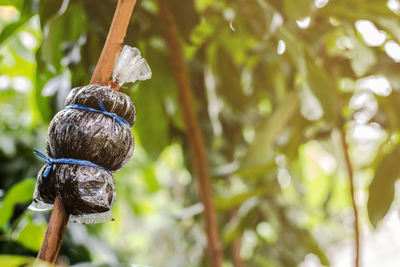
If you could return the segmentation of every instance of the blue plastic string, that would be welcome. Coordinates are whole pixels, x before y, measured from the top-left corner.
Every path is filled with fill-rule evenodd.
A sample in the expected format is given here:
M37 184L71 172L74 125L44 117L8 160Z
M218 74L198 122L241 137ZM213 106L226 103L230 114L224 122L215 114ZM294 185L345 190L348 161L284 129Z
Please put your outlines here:
M86 166L95 167L99 168L106 171L110 173L112 173L112 171L102 166L101 166L89 161L76 159L68 158L50 158L45 155L37 150L35 149L34 148L34 153L44 159L45 159L45 161L48 165L44 172L43 177L47 178L54 164L58 163L59 164L70 164Z
M123 118L117 115L116 113L108 112L105 108L102 102L102 101L99 100L98 103L101 109L102 110L98 110L90 107L74 104L68 106L64 108L67 109L75 109L86 110L95 112L100 113L113 119L113 130L114 128L115 121L120 125L118 126L122 126L122 124L126 124L126 125L130 126L128 122Z

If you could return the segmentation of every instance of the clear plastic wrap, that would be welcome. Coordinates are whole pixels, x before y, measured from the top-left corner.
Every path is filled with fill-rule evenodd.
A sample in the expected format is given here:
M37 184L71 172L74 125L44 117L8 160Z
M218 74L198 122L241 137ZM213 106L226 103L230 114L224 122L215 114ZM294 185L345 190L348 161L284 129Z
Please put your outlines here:
M79 215L97 213L103 213L110 210L114 203L116 194L113 176L108 172L96 167L65 164L56 164L53 168L50 178L55 180L55 189L60 196L67 211L72 215Z
M70 105L75 104L86 106L97 109L99 109L98 100L102 101L107 111L115 113L119 116L123 118L128 121L131 127L134 125L136 117L136 112L135 107L132 101L129 96L120 92L114 90L110 90L110 86L104 86L96 84L94 84L81 87L73 88L66 99L66 106Z
M46 164L39 173L37 186L35 187L34 199L29 208L36 211L43 211L52 209L55 195L60 195L66 211L73 216L73 221L89 224L90 222L95 223L114 220L110 210L115 201L116 194L113 176L108 172L99 168L88 166L84 166L68 164L54 164L51 171L47 177L44 177L44 171L48 165Z
M114 220L111 211L116 195L113 177L110 172L119 170L132 156L134 147L134 139L130 126L134 126L136 115L135 108L130 98L126 95L108 86L93 84L87 86L75 88L71 91L66 100L66 108L58 113L53 119L49 127L47 147L49 158L39 153L41 157L46 158L46 165L39 171L33 201L29 208L37 211L48 210L52 208L56 195L60 196L65 208L71 214L70 221L86 224L99 223ZM113 77L114 81L120 85L127 82L149 79L151 75L151 71L146 61L142 58L138 49L124 46L114 68ZM78 160L87 162L91 165L78 164Z
M46 163L41 169L38 174L33 199L33 201L28 208L35 211L43 211L52 210L54 201L56 194L56 192L53 178L43 178L43 174L48 165Z
M112 118L86 110L65 109L56 114L49 127L48 136L48 155L52 158L70 158L87 160L111 170L115 171L121 168L132 156L134 147L134 138L130 127L124 124L121 126L116 123L114 124Z
M94 224L107 222L115 220L111 211L105 211L107 212L99 213L93 213L78 215L71 215L70 220L75 223L86 224Z
M113 73L113 81L121 85L125 83L132 82L139 80L146 80L151 78L152 73L150 68L148 64L145 59L141 57L140 51L136 48L125 45L122 50L116 62Z

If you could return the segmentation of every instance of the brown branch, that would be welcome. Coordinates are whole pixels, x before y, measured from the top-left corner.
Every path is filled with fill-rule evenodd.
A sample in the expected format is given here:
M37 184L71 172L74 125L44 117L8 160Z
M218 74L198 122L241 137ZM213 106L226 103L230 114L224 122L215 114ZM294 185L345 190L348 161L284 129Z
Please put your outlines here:
M232 245L231 246L230 255L231 253L231 260L234 267L243 267L245 266L243 261L240 255L240 251L242 246L242 241L241 236L234 238Z
M96 83L105 84L109 81L114 65L116 57L120 53L127 29L136 0L118 0L118 2L110 28L108 33L107 38L100 57L92 77L90 84ZM63 237L68 221L70 215L66 211L60 197L57 195L55 200L53 209L43 243L37 257L37 261L43 260L54 264L57 259L62 242Z
M355 251L356 249L355 258L355 267L360 267L360 241L359 222L358 211L355 198L355 197L354 174L349 154L348 149L348 143L347 145L345 130L344 132L343 127L342 126L340 130L342 146L345 158L346 168L347 168L350 186L350 191L353 211L354 217L354 221L355 243Z
M222 250L218 230L215 207L213 201L213 195L208 172L208 165L205 146L203 137L195 111L193 107L191 88L184 60L183 53L176 24L165 0L159 0L160 13L164 27L166 43L169 50L170 59L178 89L179 98L179 102L181 109L191 152L191 157L194 171L198 185L198 189L201 200L204 206L204 224L207 240L207 245L209 260L212 267L222 267Z
M235 237L231 245L230 252L231 260L234 267L245 267L245 265L243 261L240 256L240 253L242 245L242 239L241 235L237 235L239 236ZM237 208L231 208L233 209L229 210L229 218L230 220L234 220L237 215Z
M93 74L91 79L90 84L107 84L112 74L113 69L115 61L117 56L120 52L122 48L127 29L136 0L119 0L115 11L111 26L108 33L107 38L100 57Z
M68 221L70 215L66 211L59 195L57 195L54 202L54 206L51 215L45 237L37 257L36 262L43 260L53 264L56 262L58 255L62 242L63 237Z

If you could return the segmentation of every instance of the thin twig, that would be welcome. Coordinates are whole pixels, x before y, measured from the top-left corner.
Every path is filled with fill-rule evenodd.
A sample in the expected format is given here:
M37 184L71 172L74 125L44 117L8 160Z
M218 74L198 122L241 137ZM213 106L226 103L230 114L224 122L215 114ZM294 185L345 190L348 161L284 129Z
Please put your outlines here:
M345 161L348 173L349 180L350 186L350 191L353 211L354 217L354 221L355 243L355 251L356 249L355 258L355 267L360 267L360 241L359 222L358 211L356 202L355 197L354 174L348 150L348 144L347 144L345 131L344 131L342 127L340 130L342 146L345 158Z
M118 0L118 2L114 15L111 26L108 33L107 38L100 57L90 82L91 83L107 84L112 73L116 57L120 53L127 29L136 0ZM54 264L57 259L62 242L63 237L68 221L70 215L66 212L61 199L57 194L45 237L37 257L37 261L43 260Z
M179 35L176 24L165 0L159 0L160 13L164 26L166 43L168 47L173 70L178 89L179 99L179 103L181 107L184 122L191 152L191 156L194 172L196 176L200 198L204 206L204 224L207 240L207 246L209 259L211 267L221 267L223 258L220 237L219 239L218 227L215 208L213 201L213 195L210 180L204 140L195 111L193 107L192 96L192 92L185 64Z
M242 245L242 237L243 236L239 235L235 237L231 245L230 252L231 260L234 267L245 267L244 261L242 259L240 255L240 253ZM237 208L233 208L229 210L228 215L229 213L229 218L230 220L234 220L238 215L237 212Z

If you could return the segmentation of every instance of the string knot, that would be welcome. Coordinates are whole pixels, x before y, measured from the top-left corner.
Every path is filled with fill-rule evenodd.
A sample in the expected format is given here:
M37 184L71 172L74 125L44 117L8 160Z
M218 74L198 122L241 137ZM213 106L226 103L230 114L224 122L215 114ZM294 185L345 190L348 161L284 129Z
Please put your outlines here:
M52 169L54 162L54 160L53 159L48 157L39 151L35 149L34 148L34 153L44 159L45 159L46 164L48 165L45 170L43 174L43 177L48 177L48 175Z
M39 151L35 149L34 148L34 153L44 159L47 165L48 165L45 170L43 174L43 178L47 178L54 164L58 163L59 164L72 164L84 166L96 167L106 171L110 173L112 173L112 171L104 167L94 163L90 161L77 159L69 158L52 158L48 157Z
M123 118L112 112L108 112L104 106L101 100L100 101L99 99L98 104L101 110L95 109L90 107L74 104L70 105L64 108L67 109L75 109L86 110L95 112L100 113L113 119L113 124L112 126L114 131L114 126L116 121L120 127L121 126L124 124L130 126L128 122Z
M124 119L116 114L117 113L108 112L105 108L101 100L99 100L98 103L102 111L102 115L103 114L113 119L113 130L114 128L115 121L120 125L118 126L122 126L122 124L126 124L129 125L129 123Z

